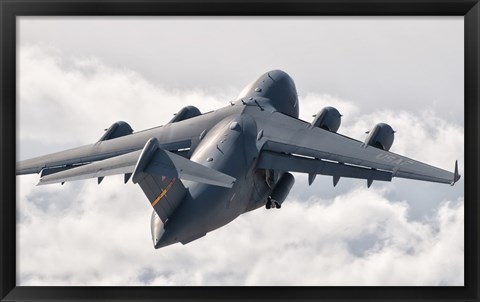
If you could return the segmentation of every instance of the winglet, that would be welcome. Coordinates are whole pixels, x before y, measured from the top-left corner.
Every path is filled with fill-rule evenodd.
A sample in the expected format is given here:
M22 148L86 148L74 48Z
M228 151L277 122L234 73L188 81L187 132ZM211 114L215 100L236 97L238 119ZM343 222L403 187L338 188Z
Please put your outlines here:
M452 182L451 185L452 186L459 180L461 176L458 171L458 160L457 159L455 163L454 178Z

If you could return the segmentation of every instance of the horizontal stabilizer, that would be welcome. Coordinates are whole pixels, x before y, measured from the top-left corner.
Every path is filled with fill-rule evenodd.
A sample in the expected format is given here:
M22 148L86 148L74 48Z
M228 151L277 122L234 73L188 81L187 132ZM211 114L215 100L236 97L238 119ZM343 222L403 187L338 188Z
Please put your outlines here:
M163 149L159 148L155 138L151 138L146 144L141 156L138 161L137 166L132 177L132 181L135 183L139 181L140 172L178 178L214 185L226 187L232 187L235 180L235 178L185 158ZM143 159L149 157L148 163Z

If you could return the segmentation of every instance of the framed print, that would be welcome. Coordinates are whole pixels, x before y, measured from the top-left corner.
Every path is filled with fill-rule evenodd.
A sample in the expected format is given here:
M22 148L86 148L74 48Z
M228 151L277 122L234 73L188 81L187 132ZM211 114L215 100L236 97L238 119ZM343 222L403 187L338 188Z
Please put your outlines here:
M40 299L126 300L267 300L440 299L453 301L478 299L478 196L475 184L478 167L478 44L479 2L372 2L258 3L162 2L21 2L3 1L2 6L2 251L1 296L4 301ZM249 171L235 160L249 157L249 140L232 135L238 129L267 155L251 155L263 174L235 174L227 168ZM195 193L199 183L235 189L219 212L209 204L222 193ZM131 133L145 138L140 149L120 144L127 152L107 149ZM189 196L194 209L181 216L176 196ZM38 166L28 159L65 150L46 165ZM177 228L193 228L167 236L164 226L177 227L172 217L186 217ZM311 151L322 140L345 147L332 147L320 155ZM344 161L355 147L345 137L362 142L355 162ZM153 178L152 157L160 163L166 174ZM248 118L229 120L236 108L245 108ZM244 210L224 221L215 213L230 213L238 207ZM398 168L402 163L419 167L420 175ZM372 161L359 153L382 149ZM227 153L231 157L221 169L214 165ZM286 108L280 100L292 91L294 97ZM261 195L247 207L241 207L242 200ZM265 196L255 177L272 190ZM302 140L314 127L323 128L319 133ZM315 160L322 162L322 170L310 171ZM277 91L270 87L267 82L283 83ZM72 161L69 153L84 161ZM164 131L153 139L150 133ZM202 123L191 122L202 115ZM192 220L204 221L193 227ZM386 138L376 135L390 131Z

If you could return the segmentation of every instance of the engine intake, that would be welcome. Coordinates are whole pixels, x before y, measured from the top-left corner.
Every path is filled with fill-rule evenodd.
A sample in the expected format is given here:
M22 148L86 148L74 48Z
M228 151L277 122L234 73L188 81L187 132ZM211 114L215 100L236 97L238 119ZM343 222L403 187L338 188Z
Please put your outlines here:
M395 131L393 130L391 126L385 123L378 123L373 129L372 131L368 131L369 135L366 139L365 142L366 145L370 146L387 151L391 148L394 140L394 135Z
M201 115L201 113L199 109L194 106L187 106L180 109L180 111L175 114L173 118L169 121L169 123L173 123L188 119Z
M315 115L315 118L311 124L313 127L317 127L333 132L337 132L341 123L341 116L342 116L336 108L332 107L324 107L319 113Z
M129 124L123 121L118 121L111 125L106 131L100 139L99 141L104 141L124 136L129 135L134 132L133 131L133 130Z

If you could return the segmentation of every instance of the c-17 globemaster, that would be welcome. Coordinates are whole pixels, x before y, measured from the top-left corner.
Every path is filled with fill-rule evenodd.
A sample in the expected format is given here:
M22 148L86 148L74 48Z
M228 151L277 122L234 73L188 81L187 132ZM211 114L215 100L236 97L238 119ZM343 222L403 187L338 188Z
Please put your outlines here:
M40 173L39 185L71 181L97 177L99 184L106 175L125 174L125 184L130 179L141 187L152 206L151 229L154 247L159 248L179 242L185 244L204 236L209 232L225 225L244 213L264 206L268 209L281 207L294 183L292 172L307 173L310 186L318 174L332 176L334 187L341 177L365 179L369 188L373 181L391 181L393 177L406 178L440 183L453 184L460 178L456 161L454 173L390 152L394 137L394 130L388 124L382 123L375 125L364 142L353 139L336 133L340 125L341 115L337 109L329 106L320 110L311 123L299 119L299 103L295 85L289 75L279 69L264 74L245 88L234 102L223 108L203 114L195 107L189 106L182 109L165 125L135 133L126 122L116 122L93 144L17 162L16 175Z

